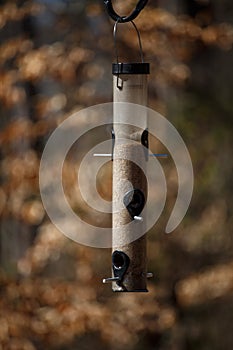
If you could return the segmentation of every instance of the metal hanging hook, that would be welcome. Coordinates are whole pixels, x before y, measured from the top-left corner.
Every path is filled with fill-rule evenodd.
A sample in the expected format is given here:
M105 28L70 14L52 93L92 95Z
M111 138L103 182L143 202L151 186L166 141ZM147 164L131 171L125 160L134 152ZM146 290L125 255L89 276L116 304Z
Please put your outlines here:
M139 14L146 5L148 1L149 0L139 0L135 8L130 15L126 16L119 16L115 11L112 5L112 1L110 0L104 0L104 3L106 7L107 11L109 15L114 21L119 21L117 22L124 23L129 22L134 20Z

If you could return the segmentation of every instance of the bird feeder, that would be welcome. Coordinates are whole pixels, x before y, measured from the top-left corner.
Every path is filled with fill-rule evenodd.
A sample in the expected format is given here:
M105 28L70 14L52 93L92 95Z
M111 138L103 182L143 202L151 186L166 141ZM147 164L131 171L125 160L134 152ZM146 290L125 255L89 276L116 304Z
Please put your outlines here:
M147 114L145 108L144 115L140 115L140 127L132 125L132 104L147 106L147 77L149 73L149 63L144 63L141 41L139 32L134 22L130 19L126 20L126 17L118 17L116 13L113 17L116 21L114 27L114 39L116 55L116 62L112 64L113 84L113 128L112 132L113 144L112 154L113 166L113 188L112 229L112 277L103 279L103 283L112 283L112 290L118 292L147 292L147 280L148 276L147 269L146 238L145 228L146 218L141 215L147 199L147 181L145 171L148 158L148 153L144 151L148 146ZM124 23L128 21L131 22L137 34L140 48L140 62L119 62L116 39L118 23ZM112 14L112 8L108 8L108 12ZM137 162L132 161L135 157L137 158ZM128 224L133 221L133 226ZM110 1L104 1L109 5ZM142 113L140 108L138 113ZM140 237L135 240L134 237ZM138 164L142 164L139 168Z

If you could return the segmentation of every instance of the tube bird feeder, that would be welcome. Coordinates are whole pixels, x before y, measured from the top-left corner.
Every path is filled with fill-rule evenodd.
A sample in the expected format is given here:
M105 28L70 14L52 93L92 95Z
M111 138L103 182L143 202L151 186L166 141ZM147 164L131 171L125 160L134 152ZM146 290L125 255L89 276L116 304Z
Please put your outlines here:
M140 35L135 24L131 21L137 33L138 37L141 55L141 62L119 62L117 50L116 39L117 21L114 27L114 36L117 62L112 64L113 84L113 156L113 195L112 226L112 277L104 279L104 283L111 282L113 291L120 292L147 292L147 276L146 235L145 230L146 218L142 217L141 214L147 199L147 181L145 172L148 155L144 148L148 148L147 114L145 109L144 115L134 116L140 119L140 127L133 125L132 120L132 104L147 106L147 76L149 73L149 63L144 63ZM137 162L132 161L136 156ZM133 225L127 225L133 221ZM140 108L138 113L142 113Z

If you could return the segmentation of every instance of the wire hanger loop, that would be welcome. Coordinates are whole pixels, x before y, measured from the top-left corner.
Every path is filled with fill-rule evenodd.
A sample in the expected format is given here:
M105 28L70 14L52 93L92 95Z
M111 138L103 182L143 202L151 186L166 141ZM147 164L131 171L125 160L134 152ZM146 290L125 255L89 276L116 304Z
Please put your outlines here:
M117 64L119 63L119 59L117 43L117 27L118 23L122 23L117 20L114 25L113 32L114 45L115 51L116 60ZM142 44L141 40L140 33L136 25L133 21L130 21L134 27L135 30L137 34L139 47L140 51L141 64L142 63L144 63L144 57L143 53Z

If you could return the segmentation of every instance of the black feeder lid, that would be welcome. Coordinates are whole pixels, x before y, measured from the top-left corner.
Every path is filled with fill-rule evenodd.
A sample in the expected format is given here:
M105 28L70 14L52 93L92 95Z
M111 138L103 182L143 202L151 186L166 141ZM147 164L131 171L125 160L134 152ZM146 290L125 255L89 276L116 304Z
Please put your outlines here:
M113 75L128 74L149 74L150 72L150 65L149 63L145 63L139 62L141 63L113 63L112 66L112 73Z

